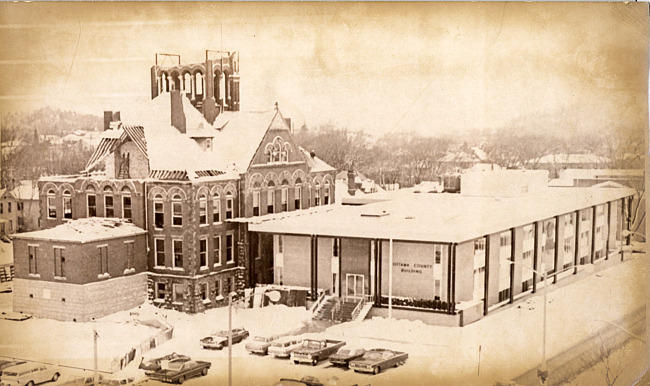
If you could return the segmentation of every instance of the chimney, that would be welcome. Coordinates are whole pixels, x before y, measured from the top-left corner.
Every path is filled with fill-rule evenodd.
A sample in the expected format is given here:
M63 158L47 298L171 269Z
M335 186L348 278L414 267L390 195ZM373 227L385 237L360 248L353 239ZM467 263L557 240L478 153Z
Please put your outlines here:
M186 119L183 108L182 102L182 98L179 90L171 90L170 93L171 125L175 127L180 132L184 134L186 133Z
M113 112L111 111L104 111L104 131L109 130L110 128L110 124L113 120Z
M118 122L121 121L120 111L114 111L112 117L114 122Z
M216 101L214 94L214 85L213 62L210 60L206 60L205 65L204 98L202 102L202 106L201 111L206 121L212 124L221 111L221 110L217 108Z
M356 191L355 176L355 175L354 171L350 170L349 169L347 173L347 177L348 193L353 196L354 196Z

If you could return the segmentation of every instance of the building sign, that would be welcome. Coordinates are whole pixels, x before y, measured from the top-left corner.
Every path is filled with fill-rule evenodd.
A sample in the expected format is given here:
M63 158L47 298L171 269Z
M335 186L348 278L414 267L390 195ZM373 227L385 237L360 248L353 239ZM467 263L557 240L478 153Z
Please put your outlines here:
M430 275L432 276L433 264L412 263L397 262L393 262L394 269L398 269L402 273L406 273L421 274L428 270Z
M435 288L435 280L441 280L443 275L442 269L443 261L447 258L444 253L440 264L435 264L435 252L433 244L400 242L394 242L393 247L392 282L392 295L398 297L421 299L433 299ZM381 287L383 296L388 296L389 282L389 249L388 242L384 242L382 249L382 264Z

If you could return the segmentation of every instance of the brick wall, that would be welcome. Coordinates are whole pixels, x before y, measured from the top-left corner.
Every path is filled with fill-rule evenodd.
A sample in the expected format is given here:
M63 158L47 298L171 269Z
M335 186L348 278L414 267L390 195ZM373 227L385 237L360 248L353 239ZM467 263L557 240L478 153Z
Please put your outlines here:
M13 290L13 308L15 312L23 312L41 318L49 318L64 321L87 321L105 316L121 310L126 310L141 305L147 298L147 277L146 272L134 275L81 285L37 280L14 279Z

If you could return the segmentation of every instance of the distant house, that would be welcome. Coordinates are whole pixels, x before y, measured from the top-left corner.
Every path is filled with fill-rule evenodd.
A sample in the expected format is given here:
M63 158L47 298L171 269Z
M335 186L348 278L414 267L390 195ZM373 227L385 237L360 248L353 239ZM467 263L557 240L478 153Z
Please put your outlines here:
M552 184L558 184L579 187L587 187L609 181L616 182L625 186L634 188L643 186L645 179L645 171L642 169L565 169L559 171L558 181L551 181Z
M0 189L0 221L0 236L16 233L17 229L18 219L17 202L15 197L12 192L11 192L6 189Z
M18 232L32 231L35 230L40 229L40 212L39 193L38 186L31 181L26 180L20 182L20 185L15 188L12 193L16 200L17 218L17 222Z
M336 189L338 193L339 201L344 204L351 203L346 201L354 201L354 198L368 194L386 192L383 188L373 180L358 172L346 171L341 171L336 176Z
M450 149L447 153L441 160L442 170L448 172L460 172L471 168L478 164L489 164L489 157L483 149L479 147L465 147L454 148Z
M528 168L543 170L548 170L551 179L558 178L561 170L570 169L601 169L606 167L610 160L608 158L599 156L594 154L572 154L561 153L557 154L549 154L542 157L537 160L527 160L526 164Z

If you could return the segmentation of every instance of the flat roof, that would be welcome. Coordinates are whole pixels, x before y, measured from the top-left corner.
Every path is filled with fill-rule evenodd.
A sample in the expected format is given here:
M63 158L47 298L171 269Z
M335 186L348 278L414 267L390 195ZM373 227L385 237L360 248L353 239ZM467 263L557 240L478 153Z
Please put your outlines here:
M90 217L69 221L55 227L47 229L13 235L15 239L38 240L45 240L67 242L83 243L146 234L147 232L124 219L114 218L110 218Z
M295 215L286 214L281 218L261 217L249 219L249 231L268 233L360 238L370 238L449 243L466 241L512 228L615 200L635 194L634 190L626 188L571 187L567 188L548 188L540 192L515 197L471 196L449 193L415 193L398 190L389 196L382 194L386 201L359 206L333 206L330 210L301 215L299 210Z

